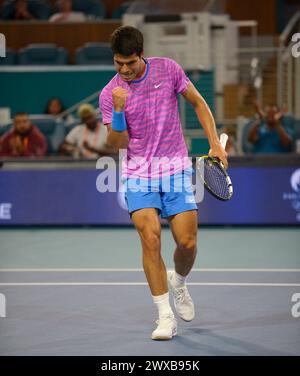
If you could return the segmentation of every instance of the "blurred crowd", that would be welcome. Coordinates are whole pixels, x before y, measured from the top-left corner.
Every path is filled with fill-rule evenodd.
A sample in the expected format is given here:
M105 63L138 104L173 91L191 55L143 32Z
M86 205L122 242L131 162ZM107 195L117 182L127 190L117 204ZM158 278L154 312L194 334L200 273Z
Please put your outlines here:
M107 128L102 124L97 115L95 108L91 105L87 103L81 105L78 110L78 116L79 122L74 118L70 116L62 117L66 121L72 122L69 126L62 122L59 126L64 127L64 131L66 135L63 141L59 146L56 154L83 159L96 159L101 156L116 154L113 150L106 145ZM4 133L0 139L0 156L9 158L18 157L43 157L49 154L49 147L46 135L41 131L42 127L37 127L30 118L28 113L24 112L19 112L15 114L11 128ZM63 113L63 105L59 98L51 98L48 103L45 112L46 114L55 116L56 121L60 119L60 113Z

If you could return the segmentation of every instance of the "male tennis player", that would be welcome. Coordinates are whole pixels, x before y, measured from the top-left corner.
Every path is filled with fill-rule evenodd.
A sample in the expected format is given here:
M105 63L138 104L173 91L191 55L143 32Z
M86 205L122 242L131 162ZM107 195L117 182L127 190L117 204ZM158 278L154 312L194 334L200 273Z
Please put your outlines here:
M127 149L127 158L123 159L122 174L127 186L126 199L130 216L140 236L143 254L143 267L159 316L158 325L151 335L153 340L168 340L177 334L177 323L169 302L169 288L173 295L175 308L179 317L186 321L191 321L195 315L194 305L186 285L186 278L195 262L197 239L197 208L191 186L191 164L181 128L176 95L182 94L193 106L199 120L205 129L210 145L210 156L218 157L227 168L227 155L220 143L211 111L205 101L189 80L180 66L173 60L166 58L144 58L143 45L143 35L135 27L123 26L115 30L111 37L111 46L114 56L114 62L117 73L101 92L99 102L104 124L108 126L107 144L118 149ZM175 271L166 273L166 268L161 255L161 230L159 215L168 220L176 245L174 256ZM170 189L163 190L162 180L169 176ZM183 188L180 193L173 187L181 182ZM152 162L158 158L163 158L164 163L160 164ZM139 179L140 189L136 189L136 179Z

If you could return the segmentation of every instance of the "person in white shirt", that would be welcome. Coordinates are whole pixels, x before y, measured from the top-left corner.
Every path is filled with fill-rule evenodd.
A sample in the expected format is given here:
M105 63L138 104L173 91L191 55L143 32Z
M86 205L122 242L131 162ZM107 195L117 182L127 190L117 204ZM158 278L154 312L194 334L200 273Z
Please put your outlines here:
M95 108L89 104L84 104L79 107L78 115L83 124L78 125L69 132L60 148L60 153L67 155L71 155L76 158L96 159L100 156L114 154L113 150L106 145L107 129L96 117Z
M49 22L83 22L87 20L86 15L82 12L77 12L73 11L73 4L72 0L60 0L59 3L60 8L60 12L54 14L50 17Z

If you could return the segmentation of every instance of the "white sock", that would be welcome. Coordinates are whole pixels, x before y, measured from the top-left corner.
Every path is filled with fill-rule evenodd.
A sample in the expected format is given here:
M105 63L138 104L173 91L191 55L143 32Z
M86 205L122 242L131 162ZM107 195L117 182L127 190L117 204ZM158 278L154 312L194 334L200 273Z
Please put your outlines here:
M169 300L169 292L165 293L165 294L157 296L152 296L153 298L153 300L158 309L159 314L159 318L169 315L173 315L173 312L170 305Z
M175 271L174 276L175 276L174 280L175 284L175 288L179 288L184 286L186 281L187 276L183 276L179 274Z

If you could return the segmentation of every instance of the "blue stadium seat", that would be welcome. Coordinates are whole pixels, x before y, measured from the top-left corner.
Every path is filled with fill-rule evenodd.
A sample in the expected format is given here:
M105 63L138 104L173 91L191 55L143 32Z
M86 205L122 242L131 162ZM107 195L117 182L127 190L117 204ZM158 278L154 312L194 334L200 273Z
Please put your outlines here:
M130 5L130 3L128 2L124 2L126 3L123 3L113 11L111 19L121 19L124 13L126 13L127 10Z
M20 51L19 56L19 64L24 65L64 65L68 63L68 52L63 47L58 47L54 44L30 44L25 48Z
M36 18L40 20L47 20L49 17L51 13L51 8L50 3L49 5L47 1L39 0L28 0L28 8L30 13ZM13 19L14 17L15 5L15 1L7 0L3 5L0 10L0 19L6 20Z
M253 149L253 145L248 141L248 134L250 129L256 120L257 119L252 118L246 123L242 131L242 149L244 153L252 153Z
M36 125L46 138L48 146L48 154L56 154L60 145L64 139L64 124L60 121L56 120L54 116L48 115L30 115L30 117L32 124Z
M80 124L82 124L82 121L79 119L76 120L72 123L67 126L65 124L64 131L65 136L73 129Z
M76 50L76 64L81 65L113 65L113 54L108 44L104 43L88 43Z
M294 126L294 119L293 117L288 115L284 115L282 119L282 122L284 126L292 130L293 130Z
M6 57L0 57L0 65L15 65L17 62L17 55L15 51L11 49L7 48L6 51Z
M101 19L105 18L106 14L106 10L104 4L99 0L73 0L73 10L76 11L85 13L89 18ZM59 2L58 0L56 7L56 11L60 12L59 11Z
M300 139L300 119L296 119L298 120L295 120L294 125L294 133L295 139Z
M10 123L11 124L7 124L3 126L0 126L0 138L11 128L12 124Z

